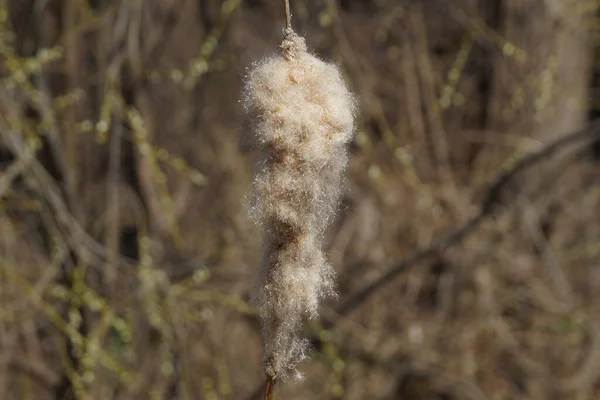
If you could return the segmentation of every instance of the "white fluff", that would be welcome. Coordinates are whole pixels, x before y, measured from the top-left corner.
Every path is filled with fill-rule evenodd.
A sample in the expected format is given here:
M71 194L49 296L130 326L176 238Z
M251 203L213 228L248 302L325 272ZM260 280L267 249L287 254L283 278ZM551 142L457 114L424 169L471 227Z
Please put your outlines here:
M264 322L265 372L272 378L281 378L306 356L308 345L298 334L303 317L316 318L320 299L333 293L333 272L321 248L322 236L337 207L343 171L347 161L346 146L352 138L354 127L355 99L346 86L337 67L322 61L307 52L304 39L289 31L281 46L281 53L266 59L251 68L246 80L244 104L254 123L253 131L256 143L263 155L254 183L254 216L265 229L265 246L259 282L253 298Z

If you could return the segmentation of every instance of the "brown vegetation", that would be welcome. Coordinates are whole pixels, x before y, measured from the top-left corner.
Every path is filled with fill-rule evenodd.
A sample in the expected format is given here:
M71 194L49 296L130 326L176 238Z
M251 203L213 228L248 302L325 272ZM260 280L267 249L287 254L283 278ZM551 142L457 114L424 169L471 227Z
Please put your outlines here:
M593 0L425 0L333 1L293 0L294 28L321 57L337 62L360 100L358 127L351 151L342 209L326 236L326 253L337 274L339 300L326 303L320 323L308 322L304 328L314 347L313 357L299 366L307 381L278 385L276 399L594 399L600 397L600 218L598 154L598 123L555 146L556 139L580 130L597 111L597 2ZM246 303L261 257L261 232L249 221L245 204L257 155L248 137L239 97L246 66L275 50L282 38L283 19L280 0L138 0L116 1L0 0L0 391L6 399L247 399L259 396L264 382L260 328L256 312Z

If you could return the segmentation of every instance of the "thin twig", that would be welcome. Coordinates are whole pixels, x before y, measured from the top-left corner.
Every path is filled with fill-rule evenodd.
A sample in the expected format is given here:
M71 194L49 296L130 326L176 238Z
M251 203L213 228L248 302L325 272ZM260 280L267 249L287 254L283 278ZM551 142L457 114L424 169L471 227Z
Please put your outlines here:
M285 16L286 22L285 20L286 26L286 31L292 29L291 22L291 16L289 0L284 0Z
M548 144L537 151L530 153L522 158L510 169L499 174L489 187L487 194L481 203L478 213L462 225L449 231L429 246L416 251L406 259L392 265L387 272L374 281L346 297L346 300L342 302L336 311L337 316L347 315L369 298L380 289L388 284L402 272L419 262L455 244L459 243L479 226L483 220L494 212L501 203L501 194L511 181L519 174L540 162L552 156L564 148L574 143L585 140L592 141L600 137L600 119L597 119L581 130L568 134ZM330 320L324 320L325 329L330 329L335 323Z

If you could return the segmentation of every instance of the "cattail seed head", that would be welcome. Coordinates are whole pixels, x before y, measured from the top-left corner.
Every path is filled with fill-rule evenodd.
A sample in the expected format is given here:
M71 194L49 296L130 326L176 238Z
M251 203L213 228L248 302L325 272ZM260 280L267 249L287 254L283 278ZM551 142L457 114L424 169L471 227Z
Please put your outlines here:
M352 138L354 127L355 99L346 86L337 67L324 62L307 52L305 41L291 30L287 30L279 53L251 67L245 83L244 105L254 124L254 139L262 155L254 182L254 202L252 212L265 231L265 244L260 277L253 299L261 314L265 347L265 371L269 377L282 377L307 355L307 341L300 338L298 332L304 317L316 318L320 299L333 294L333 272L321 248L324 231L332 219L338 204L342 175L347 161L346 146Z

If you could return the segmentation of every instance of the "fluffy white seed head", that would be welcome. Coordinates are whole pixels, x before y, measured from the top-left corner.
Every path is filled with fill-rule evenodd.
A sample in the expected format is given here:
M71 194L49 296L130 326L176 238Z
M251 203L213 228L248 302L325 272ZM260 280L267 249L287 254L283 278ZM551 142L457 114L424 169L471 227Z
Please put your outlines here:
M282 377L306 356L308 342L300 338L298 333L304 317L316 318L320 300L333 293L333 272L321 248L322 234L333 216L338 203L342 176L347 160L346 145L352 138L354 127L355 99L347 88L337 67L323 61L308 53L304 39L288 31L279 53L258 63L251 68L246 79L244 105L254 124L253 131L255 142L261 151L262 157L254 183L253 215L265 230L264 254L258 284L254 294L254 301L259 310L264 323L265 361L266 373L272 377Z

